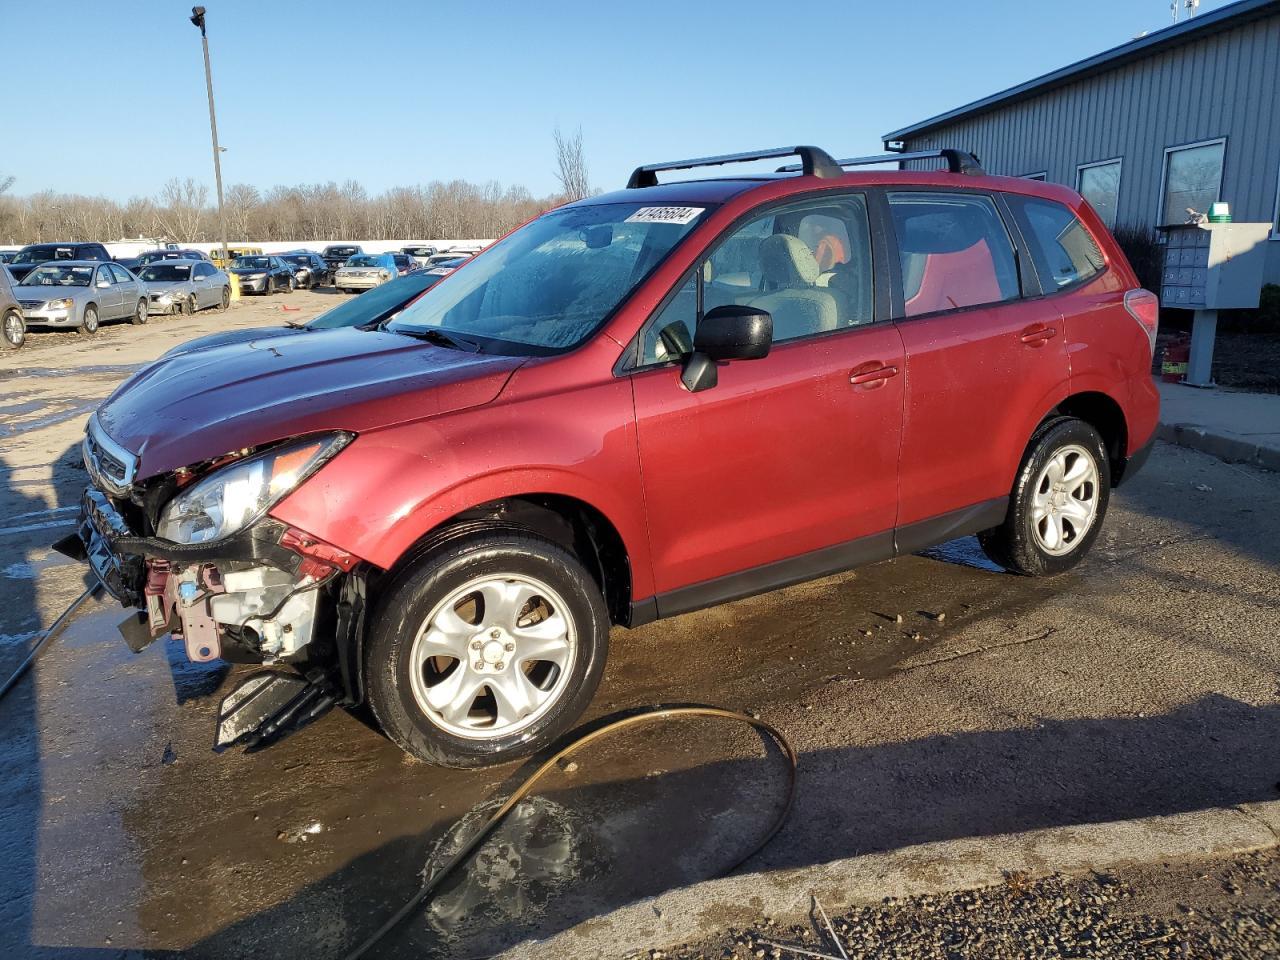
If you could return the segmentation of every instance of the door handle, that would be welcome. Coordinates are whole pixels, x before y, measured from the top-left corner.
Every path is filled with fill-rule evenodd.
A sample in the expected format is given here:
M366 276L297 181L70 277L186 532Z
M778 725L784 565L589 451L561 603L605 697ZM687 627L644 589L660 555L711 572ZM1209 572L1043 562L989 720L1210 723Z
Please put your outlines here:
M850 383L854 385L866 386L870 389L880 385L898 374L898 367L874 361L855 368L850 377Z
M1057 335L1056 328L1037 324L1023 330L1019 338L1022 343L1035 347L1043 346L1049 340Z

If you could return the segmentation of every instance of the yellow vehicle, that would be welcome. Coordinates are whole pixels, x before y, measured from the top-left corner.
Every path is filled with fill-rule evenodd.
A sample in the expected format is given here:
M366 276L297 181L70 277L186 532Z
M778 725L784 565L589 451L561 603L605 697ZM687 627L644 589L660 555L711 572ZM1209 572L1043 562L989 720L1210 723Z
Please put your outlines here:
M220 245L211 250L209 255L215 266L223 270L227 269L236 258L242 256L263 255L262 247L246 245L228 245L227 250L228 258L225 262L222 258L222 250Z

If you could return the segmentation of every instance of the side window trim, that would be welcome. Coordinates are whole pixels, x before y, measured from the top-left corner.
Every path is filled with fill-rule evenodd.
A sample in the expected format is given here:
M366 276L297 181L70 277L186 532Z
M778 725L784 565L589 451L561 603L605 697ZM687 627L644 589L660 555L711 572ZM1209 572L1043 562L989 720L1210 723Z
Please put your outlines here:
M696 277L695 293L697 315L701 317L703 310L703 267L725 241L745 225L779 208L807 201L853 195L861 196L865 200L868 223L868 238L871 248L873 295L873 318L871 323L834 330L817 336L825 336L869 328L892 319L889 309L888 279L882 271L890 259L882 247L882 234L878 233L873 195L882 192L879 188L868 186L851 186L847 188L811 191L789 195L752 208L737 217L723 228L703 249L696 262L685 271L650 312L620 355L614 366L614 376L622 376L673 365L675 361L669 360L645 364L641 362L644 339L651 326L670 304L689 280Z
M1037 272L1031 260L1021 231L999 192L965 187L937 187L929 185L904 184L892 187L893 191L916 193L930 193L986 197L991 201L1003 225L1014 253L1015 267L1018 274L1019 296L1013 299L971 305L910 316L906 316L906 311L900 256L889 256L887 265L890 273L892 301L891 318L898 323L1000 307L1039 296L1039 284ZM898 251L897 233L888 199L889 188L883 188L879 210L890 251ZM1035 294L1028 294L1029 289L1036 290Z

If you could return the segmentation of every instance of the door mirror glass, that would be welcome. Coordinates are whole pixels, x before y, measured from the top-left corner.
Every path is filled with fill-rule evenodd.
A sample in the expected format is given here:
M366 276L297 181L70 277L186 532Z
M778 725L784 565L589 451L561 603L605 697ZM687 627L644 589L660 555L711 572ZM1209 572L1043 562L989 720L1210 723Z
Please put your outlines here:
M703 353L715 361L725 361L759 359L768 355L773 340L773 320L771 314L762 308L747 305L729 304L716 307L705 313L697 328L694 344L695 351Z

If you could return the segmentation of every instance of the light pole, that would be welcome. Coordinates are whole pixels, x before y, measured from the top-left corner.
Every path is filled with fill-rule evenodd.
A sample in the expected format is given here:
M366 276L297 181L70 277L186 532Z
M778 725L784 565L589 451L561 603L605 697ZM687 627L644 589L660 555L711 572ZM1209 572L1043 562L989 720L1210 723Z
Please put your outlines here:
M190 21L201 31L209 109L217 200L219 234L222 263L227 265L228 257L223 199L223 190L220 166L220 149L218 141L209 51L206 32L205 19L206 9L202 6L193 6Z

